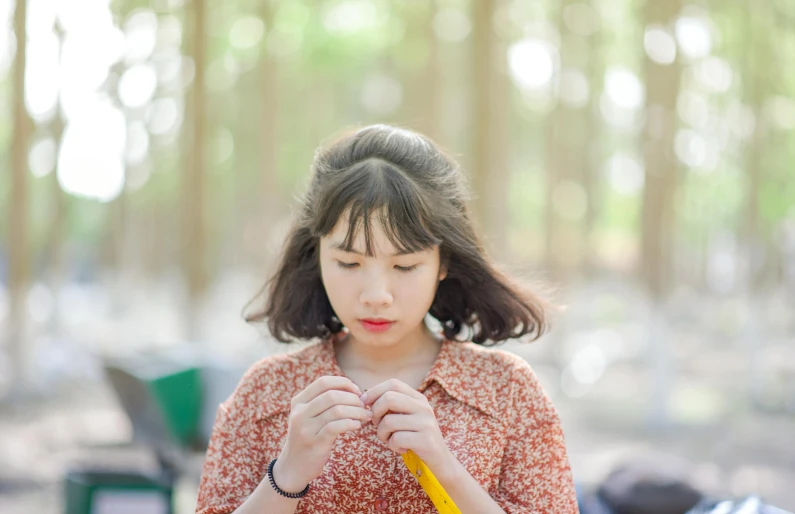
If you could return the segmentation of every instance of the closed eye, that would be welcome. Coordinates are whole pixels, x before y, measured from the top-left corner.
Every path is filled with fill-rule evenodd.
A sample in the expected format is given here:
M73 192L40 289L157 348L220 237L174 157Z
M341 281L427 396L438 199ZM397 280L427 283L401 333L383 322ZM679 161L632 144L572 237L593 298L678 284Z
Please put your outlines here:
M339 267L340 267L344 269L352 269L358 266L358 263L346 263L341 261L337 261Z
M398 271L406 273L411 271L415 269L416 267L416 265L411 265L413 266L406 266L408 267L400 266L395 266L395 267Z

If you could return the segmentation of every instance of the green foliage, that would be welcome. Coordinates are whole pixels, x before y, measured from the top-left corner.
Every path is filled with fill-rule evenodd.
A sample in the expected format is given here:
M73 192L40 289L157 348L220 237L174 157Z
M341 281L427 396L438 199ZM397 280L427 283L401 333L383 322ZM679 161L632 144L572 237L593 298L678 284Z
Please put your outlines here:
M741 174L741 170L728 164L726 168L709 174L689 174L681 191L681 201L679 205L679 220L685 235L694 236L699 233L732 229L741 223L744 215L743 208L747 200L746 177Z
M286 205L304 187L315 148L323 139L349 125L392 119L407 111L413 95L421 95L432 47L439 51L438 79L442 85L442 123L450 149L466 165L476 127L472 125L471 36L459 43L428 40L435 14L431 3L382 0L272 1L238 0L227 2L207 2L208 127L204 149L188 148L190 119L183 122L182 136L164 146L151 136L151 177L141 190L126 193L129 210L153 210L178 217L184 191L185 157L197 151L206 157L207 212L217 233L240 229L235 225L261 195L263 117L271 103L278 114L276 129L276 182ZM750 159L754 150L760 155L759 215L770 232L794 210L795 191L795 131L771 124L766 102L774 96L795 100L795 67L782 64L795 60L795 9L789 0L772 0L764 9L749 17L744 2L703 2L715 30L712 54L731 65L733 87L722 93L702 91L713 119L709 128L692 128L708 139L733 130L729 113L739 105L756 110L757 134L747 138L732 135L721 150L718 168L685 170L677 187L677 227L688 244L698 245L704 234L719 230L740 230L747 214ZM569 61L585 67L591 100L567 135L569 152L591 156L582 164L595 182L589 204L596 206L595 233L619 233L639 239L643 194L627 195L613 190L602 172L606 160L617 151L642 153L643 126L618 128L605 120L601 107L605 68L623 66L643 78L644 34L642 2L631 0L592 0L592 4L601 16L597 35L577 37L575 48L588 48L588 56L572 56ZM543 233L547 193L545 171L552 146L546 143L550 114L516 88L506 98L511 147L508 193L510 229ZM494 21L506 46L522 38L547 34L538 27L552 28L549 42L560 43L553 33L564 34L560 2L512 2L503 4ZM110 228L108 206L90 200L71 198L65 238L78 244L97 245ZM51 220L51 178L30 179L31 232L36 248L43 248ZM394 113L370 111L363 99L365 87L376 72L396 80L403 102ZM250 45L232 44L234 28L243 19L263 21L262 38ZM7 170L11 131L10 101L0 104L0 162ZM154 8L164 14L166 1L114 0L111 5L118 23L133 9ZM471 12L472 0L438 0L435 9L454 8ZM0 174L0 205L7 206L10 187L9 173ZM182 53L191 52L194 28L188 22L183 28ZM261 86L263 77L275 77L274 97L266 98ZM681 91L701 88L686 69ZM189 21L194 3L188 1L174 15ZM10 99L9 77L0 79L0 96ZM554 103L558 77L548 93ZM674 128L685 128L685 121L674 118ZM232 142L232 154L219 158ZM499 74L509 71L495 61ZM0 226L7 233L7 215ZM164 89L156 95L174 94Z

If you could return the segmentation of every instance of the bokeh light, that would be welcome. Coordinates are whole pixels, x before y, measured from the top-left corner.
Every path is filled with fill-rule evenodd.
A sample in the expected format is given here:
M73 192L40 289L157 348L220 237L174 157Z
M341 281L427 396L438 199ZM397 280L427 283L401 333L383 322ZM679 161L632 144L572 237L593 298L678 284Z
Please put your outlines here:
M558 56L556 50L550 45L540 40L532 39L526 39L512 44L508 50L508 63L511 75L515 83L522 89L536 90L548 87L558 66Z
M659 64L664 65L672 64L676 58L676 43L672 34L663 26L654 25L646 27L644 38L644 48L649 58Z

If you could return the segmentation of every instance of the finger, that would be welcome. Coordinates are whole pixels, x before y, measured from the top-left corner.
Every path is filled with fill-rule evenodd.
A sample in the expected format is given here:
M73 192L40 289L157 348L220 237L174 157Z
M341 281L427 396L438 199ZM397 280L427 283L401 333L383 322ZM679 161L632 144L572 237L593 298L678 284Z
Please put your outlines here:
M409 449L413 450L417 448L421 435L417 432L402 431L398 431L391 436L387 443L387 447L391 450L397 453L402 454L406 453Z
M414 398L419 399L424 398L424 395L405 383L397 379L390 379L375 386L367 391L362 398L366 405L371 405L377 401L382 395L389 391L399 392Z
M346 405L333 405L315 418L323 424L326 424L332 421L345 418L356 419L363 423L368 422L371 418L372 414L361 406L357 407Z
M358 387L352 381L346 377L332 376L324 376L319 378L293 398L293 406L299 404L305 404L310 402L321 394L329 390L337 390L348 391L359 396L362 394Z
M422 429L421 420L417 415L397 414L387 414L377 426L377 436L382 442L387 443L394 432L405 431L417 432Z
M361 421L347 418L344 418L333 421L321 426L321 427L316 435L327 440L333 439L343 433L354 430L360 429L362 425Z
M356 394L348 391L330 390L322 393L306 405L306 415L309 417L316 417L331 407L337 405L347 405L357 407L364 409L364 405Z
M389 412L401 414L412 414L420 410L422 404L415 399L404 394L393 391L388 391L381 396L371 407L373 414L373 422L377 427L382 418Z

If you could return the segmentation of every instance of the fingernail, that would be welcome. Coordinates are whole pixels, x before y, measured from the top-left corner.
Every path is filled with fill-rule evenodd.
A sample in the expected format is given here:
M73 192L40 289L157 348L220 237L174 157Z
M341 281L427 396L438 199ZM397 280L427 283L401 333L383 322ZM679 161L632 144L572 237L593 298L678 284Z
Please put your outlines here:
M366 411L366 416L367 414L368 418L372 418L373 416L373 415L372 411Z
M360 399L364 404L367 400L367 393L365 393L360 396Z

